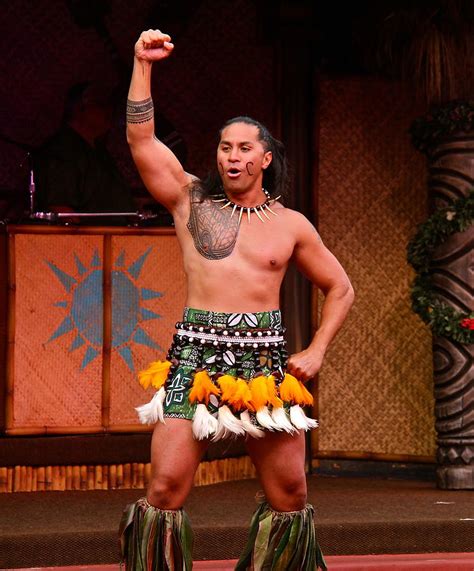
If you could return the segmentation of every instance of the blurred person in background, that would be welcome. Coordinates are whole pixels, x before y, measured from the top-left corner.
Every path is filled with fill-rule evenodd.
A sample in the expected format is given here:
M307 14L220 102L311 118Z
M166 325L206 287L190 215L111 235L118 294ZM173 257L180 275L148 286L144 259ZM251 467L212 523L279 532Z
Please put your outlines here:
M35 157L36 198L37 210L53 212L130 212L136 210L131 189L120 173L106 146L106 138L113 124L114 100L112 95L101 91L98 87L88 82L73 85L67 93L62 123L58 131L40 148ZM120 224L124 223L124 219L119 217L114 221ZM106 219L109 224L113 219ZM104 219L97 219L103 223Z

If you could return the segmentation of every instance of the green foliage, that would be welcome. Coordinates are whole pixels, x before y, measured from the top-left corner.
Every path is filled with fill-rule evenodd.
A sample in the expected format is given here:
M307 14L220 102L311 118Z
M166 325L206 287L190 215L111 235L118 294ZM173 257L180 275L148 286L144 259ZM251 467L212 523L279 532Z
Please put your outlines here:
M474 130L474 100L465 101L460 100L432 108L428 114L415 120L412 124L410 131L413 145L419 150L423 152L428 153L431 147L441 139L457 132L468 132Z
M466 230L474 222L474 188L466 197L458 200L452 205L438 211L424 223L420 225L416 234L409 244L407 251L407 259L414 268L417 274L412 286L411 298L413 310L431 327L434 334L451 338L460 343L467 344L474 343L474 329L471 328L474 323L474 312L466 314L457 311L449 305L440 301L434 294L430 271L430 263L435 248L441 244L452 234Z

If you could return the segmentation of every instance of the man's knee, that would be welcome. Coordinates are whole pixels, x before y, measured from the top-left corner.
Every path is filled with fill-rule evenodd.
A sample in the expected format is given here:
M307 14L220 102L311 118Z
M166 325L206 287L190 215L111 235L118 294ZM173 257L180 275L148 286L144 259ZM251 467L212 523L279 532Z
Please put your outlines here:
M305 507L307 500L307 489L305 477L287 481L283 484L283 493L291 502L299 507L293 509L302 509Z
M147 501L153 506L162 509L177 509L181 508L187 495L188 491L183 484L178 478L167 476L152 478L148 487L147 494Z
M307 501L307 489L305 477L297 477L295 478L286 478L280 481L273 489L273 493L269 494L267 493L267 498L272 508L278 511L298 511L305 508Z

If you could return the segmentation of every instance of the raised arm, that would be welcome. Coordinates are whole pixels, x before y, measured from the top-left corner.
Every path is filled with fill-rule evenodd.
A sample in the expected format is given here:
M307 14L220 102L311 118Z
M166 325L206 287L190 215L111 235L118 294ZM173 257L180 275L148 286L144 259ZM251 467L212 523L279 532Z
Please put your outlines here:
M301 380L305 381L313 377L320 369L327 348L341 327L352 305L354 297L354 292L348 277L341 265L333 254L326 248L313 225L304 216L297 214L300 219L297 227L298 236L293 258L299 270L317 287L321 290L325 297L322 309L320 325L307 349L291 356L288 365L288 371Z
M153 103L151 96L151 74L153 62L163 59L169 56L174 48L170 36L157 30L149 30L142 33L135 46L135 53L134 64L127 105L127 138L133 157L143 181L152 196L172 212L187 198L186 190L193 177L186 173L174 153L155 137Z

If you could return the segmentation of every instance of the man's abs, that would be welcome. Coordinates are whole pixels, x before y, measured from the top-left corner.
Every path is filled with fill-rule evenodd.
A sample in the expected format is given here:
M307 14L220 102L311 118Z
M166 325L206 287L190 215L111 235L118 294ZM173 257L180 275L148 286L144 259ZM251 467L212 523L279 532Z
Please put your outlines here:
M184 263L187 276L187 306L224 312L244 312L267 311L279 308L279 294L284 271L264 271L256 268L247 263L230 263L230 259L205 263L188 258Z

